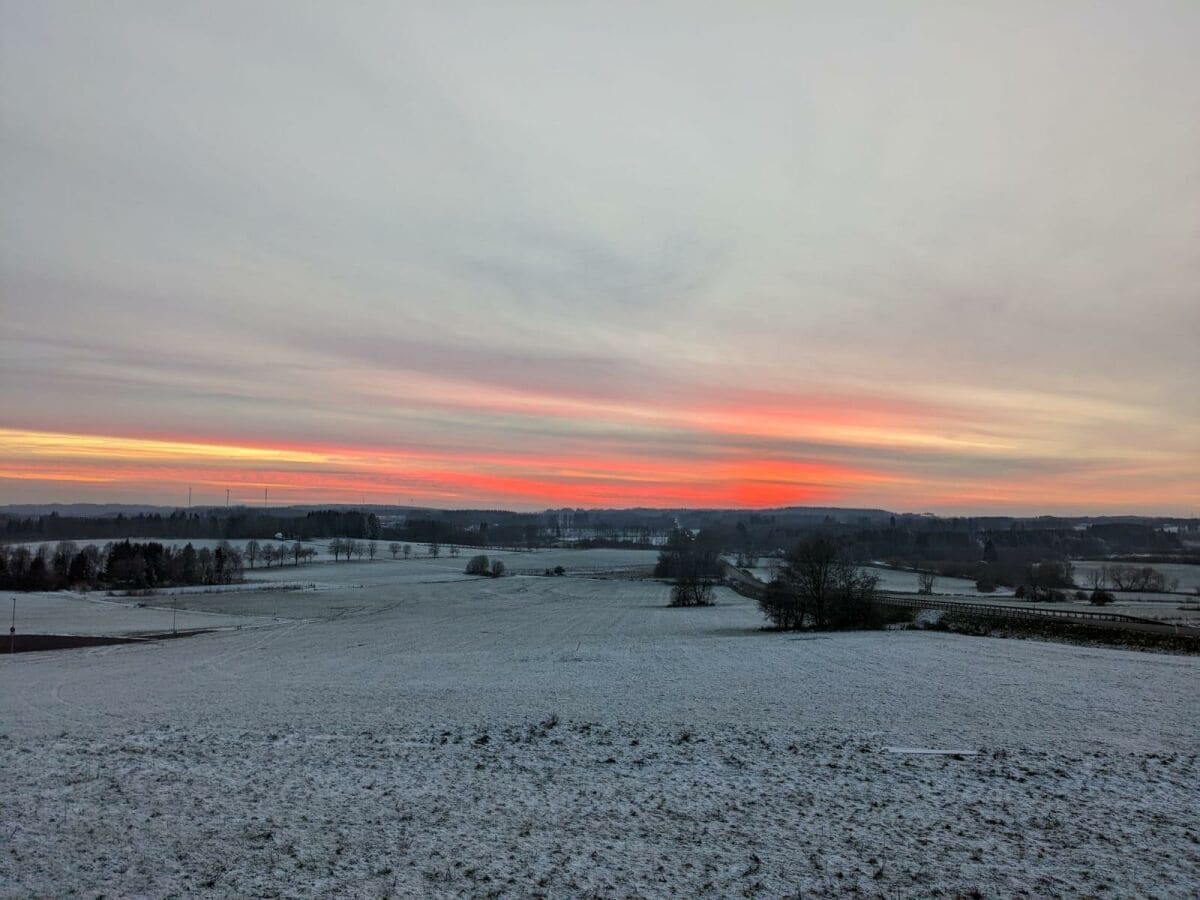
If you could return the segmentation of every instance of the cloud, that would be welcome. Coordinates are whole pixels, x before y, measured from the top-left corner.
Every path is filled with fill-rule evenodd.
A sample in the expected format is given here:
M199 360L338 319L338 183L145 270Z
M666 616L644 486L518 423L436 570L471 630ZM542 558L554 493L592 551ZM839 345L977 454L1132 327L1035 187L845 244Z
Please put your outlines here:
M1189 385L1196 380L1200 198L1200 72L1193 52L1200 26L1195 3L1109 4L1050 9L1041 3L899 6L882 3L771 8L569 4L543 7L256 4L73 6L9 3L0 8L0 330L1 422L14 430L247 446L395 448L445 455L442 475L413 482L403 468L310 472L293 489L386 494L403 483L431 497L530 503L631 498L759 503L794 498L926 508L1049 503L1195 512L1200 435ZM99 469L32 467L15 449L0 447L9 497L68 496L73 470L83 491ZM541 469L548 443L598 464L606 480L554 477ZM860 472L860 479L753 476L782 465ZM167 495L178 468L139 475L138 496ZM477 461L492 452L527 460L492 474ZM1096 464L1120 485L1094 475L1041 480Z

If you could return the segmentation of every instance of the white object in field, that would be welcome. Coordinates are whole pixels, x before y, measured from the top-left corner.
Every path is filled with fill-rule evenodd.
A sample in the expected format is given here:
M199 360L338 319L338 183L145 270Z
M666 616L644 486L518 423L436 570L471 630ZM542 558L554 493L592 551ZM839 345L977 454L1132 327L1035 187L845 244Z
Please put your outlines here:
M914 620L917 625L924 627L936 626L942 619L945 611L940 609L922 609L917 612Z

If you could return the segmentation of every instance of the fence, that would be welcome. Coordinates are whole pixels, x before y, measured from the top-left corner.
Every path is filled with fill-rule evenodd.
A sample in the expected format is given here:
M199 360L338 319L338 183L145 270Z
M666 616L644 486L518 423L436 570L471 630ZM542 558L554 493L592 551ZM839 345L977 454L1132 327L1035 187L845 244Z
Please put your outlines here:
M984 614L992 616L1033 619L1060 618L1113 623L1164 624L1158 621L1115 613L1081 610L1021 607L959 601L941 600L929 597L911 597L887 594L880 596L880 602L888 605L912 608L935 609L979 615Z
M878 599L885 605L917 609L935 609L974 617L1019 619L1024 621L1055 622L1076 622L1103 627L1200 637L1200 628L1192 626L1141 618L1117 613L1064 609L1047 609L945 600L933 598L890 595L883 595Z

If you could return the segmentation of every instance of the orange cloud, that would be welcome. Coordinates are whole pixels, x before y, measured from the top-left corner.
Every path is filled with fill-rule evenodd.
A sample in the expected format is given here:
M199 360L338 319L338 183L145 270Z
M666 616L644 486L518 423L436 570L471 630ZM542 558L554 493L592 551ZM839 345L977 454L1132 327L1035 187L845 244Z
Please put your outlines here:
M178 495L183 485L205 486L255 498L264 486L277 497L325 499L367 496L467 503L489 500L525 505L596 504L685 505L771 505L829 499L839 486L892 482L891 476L859 468L823 463L801 463L772 460L647 459L628 456L560 453L534 454L412 451L346 447L298 449L137 437L124 437L0 430L0 479L146 485Z

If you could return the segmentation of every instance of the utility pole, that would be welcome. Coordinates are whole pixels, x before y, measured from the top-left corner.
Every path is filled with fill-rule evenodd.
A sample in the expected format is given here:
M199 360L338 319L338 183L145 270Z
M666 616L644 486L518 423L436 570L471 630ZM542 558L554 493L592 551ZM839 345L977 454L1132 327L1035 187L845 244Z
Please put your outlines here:
M17 599L15 594L12 599L12 623L10 627L10 654L15 653L15 623L16 605Z
M188 490L188 508L190 509L192 505L192 486L189 485Z
M226 506L228 509L230 502L230 489L226 488Z

